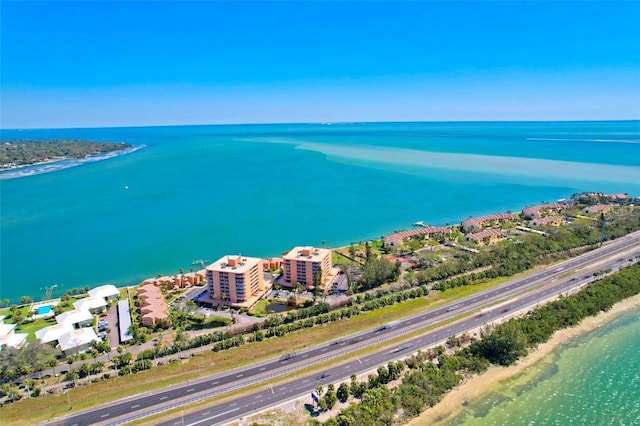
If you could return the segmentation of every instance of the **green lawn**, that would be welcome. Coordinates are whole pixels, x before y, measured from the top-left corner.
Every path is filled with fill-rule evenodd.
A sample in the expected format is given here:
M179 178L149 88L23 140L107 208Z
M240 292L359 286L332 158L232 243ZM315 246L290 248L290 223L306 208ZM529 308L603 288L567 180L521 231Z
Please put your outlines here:
M266 299L260 299L254 307L250 312L250 314L255 316L258 317L262 317L267 315L268 313L266 309L266 307L270 302L270 300Z
M141 392L147 392L201 377L206 374L218 373L311 346L407 317L503 283L511 278L499 278L479 284L451 289L444 292L432 292L426 297L410 300L374 311L364 313L351 318L298 331L279 338L267 339L259 343L252 343L226 351L218 352L203 350L200 356L175 364L167 364L154 368L149 371L99 382L89 386L83 386L69 390L74 411L85 409ZM47 395L0 407L0 418L7 420L8 424L23 425L39 423L67 413L67 398L63 395Z
M36 340L35 336L35 332L45 327L50 326L56 324L56 321L54 317L52 317L45 319L38 319L34 321L25 322L15 329L17 333L28 333L27 340Z

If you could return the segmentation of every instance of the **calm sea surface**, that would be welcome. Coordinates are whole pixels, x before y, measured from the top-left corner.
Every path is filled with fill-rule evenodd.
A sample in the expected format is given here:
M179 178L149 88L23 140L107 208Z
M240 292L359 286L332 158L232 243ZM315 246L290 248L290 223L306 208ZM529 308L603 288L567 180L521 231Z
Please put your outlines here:
M557 351L529 369L521 376L505 384L477 403L469 406L463 414L448 424L453 425L477 426L494 425L640 425L640 322L640 309L635 308L593 331L578 337L569 345Z
M472 215L519 209L525 205L555 200L579 191L625 192L640 196L640 121L624 122L516 123L402 123L210 126L2 131L2 139L76 138L103 141L126 141L143 148L131 153L55 171L16 178L1 173L0 299L18 300L23 294L43 299L46 287L57 283L59 290L110 283L124 286L158 274L176 274L181 267L188 271L196 260L211 262L225 254L240 253L251 256L276 256L296 245L339 246L383 235L421 220L434 226L458 222Z

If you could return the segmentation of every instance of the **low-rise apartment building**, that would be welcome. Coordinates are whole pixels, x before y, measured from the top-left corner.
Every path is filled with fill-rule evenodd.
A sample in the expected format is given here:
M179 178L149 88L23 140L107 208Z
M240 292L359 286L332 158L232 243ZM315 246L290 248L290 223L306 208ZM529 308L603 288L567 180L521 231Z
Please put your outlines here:
M497 229L488 229L490 230L485 230L475 233L470 233L465 236L465 241L472 241L477 243L481 245L490 245L495 243L501 240L504 236L504 231Z
M508 213L505 214L501 213L493 214L474 218L470 218L462 222L461 228L465 233L469 233L476 232L481 230L487 226L493 226L500 225L506 222L515 222L518 220L518 216L514 214Z

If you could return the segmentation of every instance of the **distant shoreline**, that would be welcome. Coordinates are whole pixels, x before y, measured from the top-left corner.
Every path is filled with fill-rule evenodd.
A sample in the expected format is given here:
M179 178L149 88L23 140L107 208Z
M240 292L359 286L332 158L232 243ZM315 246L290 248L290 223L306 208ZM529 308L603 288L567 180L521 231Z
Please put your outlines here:
M533 124L540 123L584 123L639 122L640 120L636 118L621 119L594 119L572 120L440 120L426 121L420 120L416 121L412 120L384 121L316 121L282 122L255 122L239 123L235 122L225 123L203 123L145 124L121 125L91 126L65 127L39 127L17 128L6 128L1 130L10 131L18 131L22 132L27 131L55 130L114 129L160 128L173 127L193 127L216 126L220 127L229 126L267 126L290 125L341 125L364 124L407 124L422 123L429 124L468 123L472 124L485 123L529 123Z
M85 164L104 160L115 157L132 153L146 147L146 145L139 145L120 150L92 155L82 158L57 158L24 165L17 165L0 169L0 180L8 179L12 179L37 175L75 167Z

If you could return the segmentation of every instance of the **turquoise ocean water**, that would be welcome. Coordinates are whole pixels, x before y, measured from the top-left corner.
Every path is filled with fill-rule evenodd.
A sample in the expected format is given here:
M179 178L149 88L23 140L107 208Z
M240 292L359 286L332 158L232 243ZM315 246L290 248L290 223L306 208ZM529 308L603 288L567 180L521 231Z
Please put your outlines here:
M624 314L592 331L575 338L571 343L555 351L524 373L524 377L505 384L477 402L465 408L465 412L447 424L468 426L483 425L626 425L640 425L640 345L640 309L636 308Z
M240 253L251 256L276 256L296 245L337 246L383 235L421 220L434 225L459 222L469 216L519 209L523 206L565 197L580 191L624 192L640 196L640 121L622 122L508 123L379 123L207 126L36 130L2 130L2 139L73 138L107 141L126 141L143 148L131 153L56 171L11 179L11 174L1 173L0 299L18 300L24 294L42 300L46 287L57 283L60 293L69 288L108 283L119 285L134 284L158 274L176 274L181 267L188 271L195 260L213 261L225 254Z

